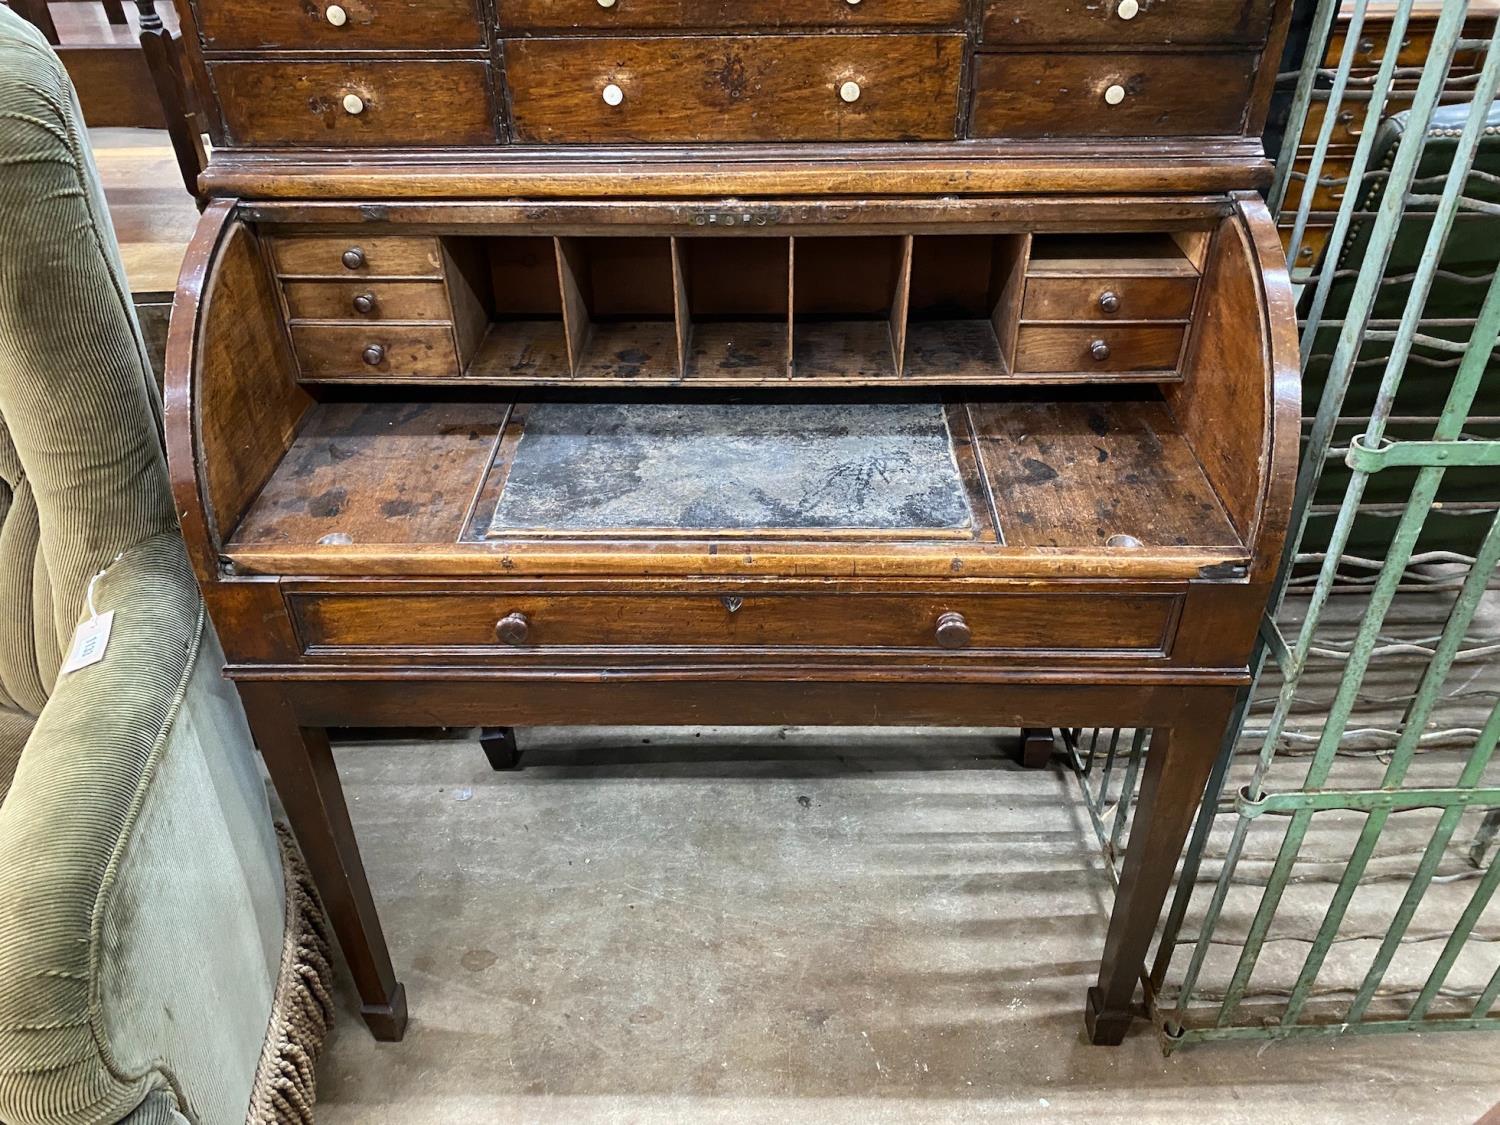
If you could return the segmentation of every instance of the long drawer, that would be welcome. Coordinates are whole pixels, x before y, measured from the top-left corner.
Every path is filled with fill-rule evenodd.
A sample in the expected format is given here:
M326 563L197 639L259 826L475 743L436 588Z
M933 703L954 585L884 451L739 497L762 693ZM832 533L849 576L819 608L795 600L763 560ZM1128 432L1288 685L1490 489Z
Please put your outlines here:
M1148 45L1260 44L1267 38L1272 0L985 0L981 36L986 45L1095 45L1109 47Z
M964 41L960 35L847 35L519 39L505 43L514 137L521 142L650 142L953 139Z
M535 652L582 649L742 647L784 649L851 648L926 650L932 652L1050 650L1163 654L1169 649L1180 600L1176 594L1082 593L900 594L658 593L503 594L435 593L293 593L288 598L305 649L458 649Z
M227 131L232 143L254 146L372 147L398 145L417 147L492 144L496 139L488 65L478 61L384 60L297 62L234 61L210 63L210 75L219 96Z
M498 22L502 29L531 31L639 29L685 30L727 28L778 28L854 26L958 26L963 20L964 0L721 0L552 0L502 0L498 7Z
M198 0L197 14L205 46L212 50L238 50L262 48L337 50L398 49L417 50L475 49L484 46L484 37L473 0L271 0L252 4L239 0Z
M1048 138L1074 136L1133 137L1202 136L1240 133L1249 103L1257 56L1252 53L987 53L976 56L973 131L976 137Z

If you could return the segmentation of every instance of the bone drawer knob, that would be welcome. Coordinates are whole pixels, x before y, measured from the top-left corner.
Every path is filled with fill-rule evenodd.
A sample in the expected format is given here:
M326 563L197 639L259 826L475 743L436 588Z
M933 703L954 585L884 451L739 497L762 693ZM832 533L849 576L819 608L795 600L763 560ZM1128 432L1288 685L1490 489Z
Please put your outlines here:
M494 628L498 639L509 645L519 647L527 644L530 637L530 624L526 614L519 612L512 612L501 619Z
M1116 13L1120 19L1127 21L1134 19L1139 13L1140 8L1138 0L1120 0L1116 10Z
M362 293L355 296L352 300L353 307L356 312L362 314L369 314L374 310L376 303L375 296L371 293Z
M342 105L346 112L352 115L357 115L363 112L365 106L365 102L359 95L352 93L344 94L342 101Z
M608 106L615 107L621 105L624 99L624 93L620 86L611 82L603 88L602 95L603 100Z
M944 648L955 649L967 647L970 643L972 638L971 630L964 617L961 613L951 611L941 614L936 625L935 633L938 644Z
M1103 362L1108 359L1111 353L1108 345L1103 339L1096 339L1090 344L1089 353L1095 361Z
M1107 104L1111 106L1116 106L1120 104L1124 101L1126 94L1124 87L1118 84L1112 84L1105 90L1104 99Z
M1102 311L1111 315L1120 309L1120 298L1114 291L1106 291L1099 297L1099 305Z
M324 13L326 21L333 27L342 27L347 23L348 17L346 10L338 4L328 5Z
M362 356L364 363L372 367L379 366L385 358L385 347L379 344L371 344L364 349Z
M860 97L862 92L861 87L858 82L850 80L843 83L839 89L839 95L842 101L846 103L855 103Z
M342 264L347 268L352 270L362 268L365 264L365 254L359 247L353 247L343 252L341 258Z

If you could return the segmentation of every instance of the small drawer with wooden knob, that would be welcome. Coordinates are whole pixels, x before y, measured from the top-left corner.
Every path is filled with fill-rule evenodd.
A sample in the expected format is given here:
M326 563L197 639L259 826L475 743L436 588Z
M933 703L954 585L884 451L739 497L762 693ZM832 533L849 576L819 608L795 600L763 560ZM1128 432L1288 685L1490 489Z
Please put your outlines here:
M487 652L504 659L533 657L552 661L594 652L757 649L905 652L927 659L968 659L982 653L1041 651L1164 653L1169 646L1180 600L1179 595L1075 591L1067 593L771 593L729 588L698 593L640 591L571 593L405 591L292 593L289 598L306 650L448 650L457 655Z
M506 41L506 77L510 87L512 127L517 140L526 143L937 140L954 138L964 38L958 35L761 35L748 36L567 38L531 38Z
M277 236L270 240L275 271L282 278L372 279L441 279L444 275L443 257L438 239L418 236L363 236L357 232L346 235L299 235Z
M1197 276L1027 276L1020 317L1026 321L1094 321L1187 320L1191 314L1198 283Z
M451 325L294 323L289 327L302 378L310 380L380 378L453 378L463 374Z
M605 30L670 31L674 30L823 28L841 26L916 27L961 27L964 16L964 0L777 0L775 4L725 3L721 0L503 0L498 6L498 22L503 31L546 32Z
M1017 332L1014 371L1019 374L1076 374L1135 373L1168 379L1176 377L1185 334L1185 324L1115 326L1105 325L1080 327L1056 325L1022 324Z
M976 55L972 134L977 137L1041 139L1057 137L1094 136L1139 139L1156 137L1240 135L1243 130L1258 57L1252 52L1092 53L1047 51L1031 53L981 53Z
M442 282L373 280L360 278L352 280L288 280L283 283L288 315L290 320L449 321L453 316L446 288Z
M248 3L243 0L198 0L195 6L205 47L210 50L281 49L312 50L360 50L383 49L437 50L479 49L486 43L475 0L422 0L420 4L404 0L270 0L264 3Z
M1270 29L1274 0L984 0L981 37L984 44L999 47L1014 45L1083 45L1100 47L1234 44L1257 45L1266 42Z
M248 147L448 147L492 144L498 139L488 63L477 60L393 60L388 58L351 61L216 61L209 64L230 144Z

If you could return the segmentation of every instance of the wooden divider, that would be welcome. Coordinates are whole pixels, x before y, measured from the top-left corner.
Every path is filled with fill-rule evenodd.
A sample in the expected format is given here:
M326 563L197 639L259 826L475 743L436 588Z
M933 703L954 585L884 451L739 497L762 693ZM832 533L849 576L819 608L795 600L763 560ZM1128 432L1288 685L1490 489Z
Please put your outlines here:
M731 386L778 385L993 384L1024 377L1026 382L1175 381L1208 238L1201 233L1139 235L919 234L836 236L742 236L558 237L551 240L556 268L556 321L514 317L497 265L495 321L465 377L503 382ZM548 305L549 295L533 293L518 307L529 310ZM529 271L520 283L535 289L540 275Z

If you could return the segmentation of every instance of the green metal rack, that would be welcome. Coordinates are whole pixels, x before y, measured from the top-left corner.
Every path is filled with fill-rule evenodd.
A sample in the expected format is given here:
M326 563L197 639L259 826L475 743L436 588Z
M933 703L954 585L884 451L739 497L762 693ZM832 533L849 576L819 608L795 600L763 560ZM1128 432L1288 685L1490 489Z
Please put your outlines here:
M1276 597L1265 619L1237 734L1224 747L1187 847L1145 990L1166 1050L1198 1040L1500 1028L1500 902L1500 863L1491 844L1500 826L1500 474L1500 113L1500 34L1466 39L1467 3L1444 4L1425 66L1406 67L1388 50L1373 75L1354 69L1369 0L1322 0L1315 9L1305 64L1285 80L1296 85L1270 203L1283 209L1308 112L1325 103L1307 180L1323 180L1338 110L1364 117L1324 260L1298 273L1304 382L1309 408L1292 525ZM1064 740L1111 872L1122 856L1149 731L1064 731ZM1297 262L1315 193L1303 190L1290 219L1292 260ZM1459 52L1483 58L1475 74L1457 83L1466 100L1454 103L1450 66ZM1348 21L1341 57L1333 68L1323 61L1341 8ZM1388 41L1404 41L1413 4L1403 0L1394 13ZM1409 110L1392 120L1385 109L1394 90L1412 97Z

